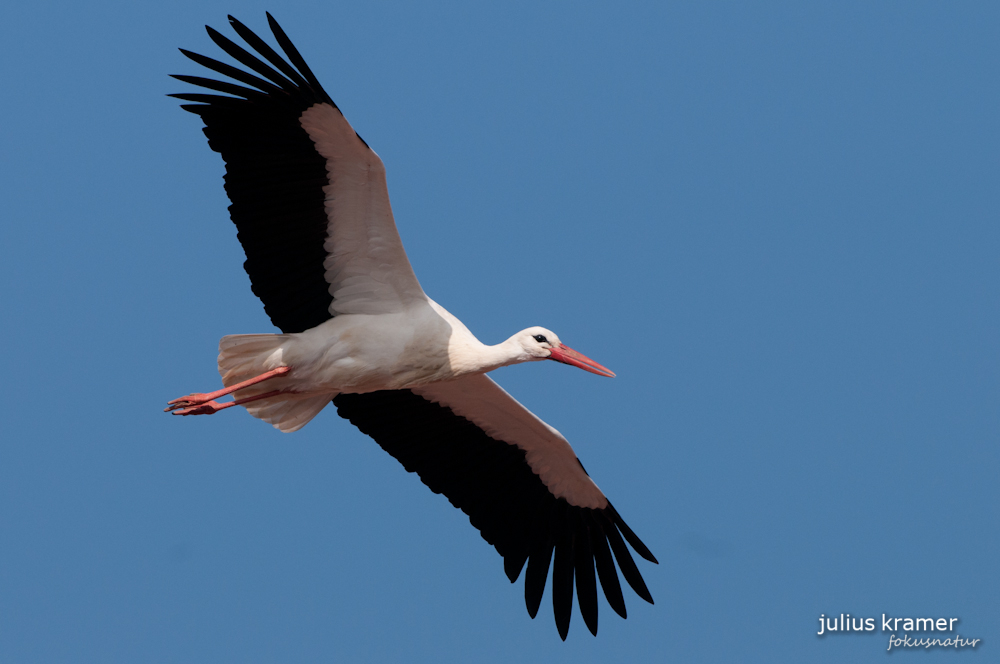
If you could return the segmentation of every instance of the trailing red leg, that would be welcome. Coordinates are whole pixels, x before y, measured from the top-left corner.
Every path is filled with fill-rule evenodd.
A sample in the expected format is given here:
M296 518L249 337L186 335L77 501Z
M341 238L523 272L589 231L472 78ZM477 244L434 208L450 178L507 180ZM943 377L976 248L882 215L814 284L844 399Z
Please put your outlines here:
M282 394L280 389L269 392L220 404L214 400L199 404L174 410L172 414L185 416L190 415L213 414L223 409L252 402Z
M286 375L291 371L291 367L283 366L269 371L252 378L211 393L195 393L168 402L168 406L163 412L176 411L175 414L187 415L202 414L211 414L225 408L242 403L246 403L279 393L278 391L223 404L218 404L213 400L270 379Z

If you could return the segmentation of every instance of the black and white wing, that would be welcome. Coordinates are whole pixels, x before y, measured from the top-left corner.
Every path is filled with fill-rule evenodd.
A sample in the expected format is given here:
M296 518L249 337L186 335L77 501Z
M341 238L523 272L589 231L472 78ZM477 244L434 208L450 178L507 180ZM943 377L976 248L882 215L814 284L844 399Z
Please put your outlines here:
M626 540L643 559L658 562L586 473L566 439L515 400L486 375L478 374L416 388L359 394L342 394L333 399L339 413L375 440L410 472L415 472L432 491L443 494L470 517L470 521L504 558L504 568L511 582L516 582L526 562L525 599L529 615L536 616L552 561L552 596L556 625L563 640L569 629L575 583L580 610L591 633L597 634L598 602L595 568L609 606L626 618L626 608L613 558L635 593L652 604L653 600L626 545Z
M209 36L226 53L254 73L181 49L182 54L231 81L179 75L174 78L214 91L171 95L191 103L181 107L203 118L210 148L221 154L226 164L225 187L232 204L229 210L248 260L244 264L253 288L275 326L286 332L302 332L340 313L388 313L402 309L415 298L425 298L407 258L393 220L383 162L353 130L276 21L268 14L269 25L287 60L236 19L229 17L230 25L257 54L253 54L206 25Z

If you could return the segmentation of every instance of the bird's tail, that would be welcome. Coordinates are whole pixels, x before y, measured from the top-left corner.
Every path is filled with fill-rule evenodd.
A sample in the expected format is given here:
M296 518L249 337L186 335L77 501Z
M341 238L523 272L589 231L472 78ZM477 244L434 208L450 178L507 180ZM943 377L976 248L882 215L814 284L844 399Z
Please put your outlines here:
M281 356L282 344L288 340L288 335L278 334L227 335L220 340L218 366L223 384L228 387L284 365ZM325 394L285 392L281 394L251 402L243 405L250 414L271 424L282 432L291 432L300 429L318 414L334 397L335 393ZM276 377L237 391L233 396L238 400L290 387L294 376Z

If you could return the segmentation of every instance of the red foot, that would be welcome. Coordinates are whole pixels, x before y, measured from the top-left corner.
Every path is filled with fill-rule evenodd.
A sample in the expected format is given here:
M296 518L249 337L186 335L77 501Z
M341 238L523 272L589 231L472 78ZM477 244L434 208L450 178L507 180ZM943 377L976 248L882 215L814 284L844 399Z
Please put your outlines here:
M168 402L168 407L164 409L164 412L174 411L173 414L178 415L212 414L230 406L246 403L277 394L280 391L273 391L265 394L223 404L218 403L213 400L272 378L279 377L287 374L291 371L291 367L283 366L267 372L253 378L211 393L194 393Z
M164 413L170 411L187 406L204 403L211 401L211 393L194 393L183 397L172 400L168 402L168 408L164 409Z
M182 416L191 415L212 414L226 408L236 405L236 401L221 404L213 400L202 404L185 407L174 406L173 414Z

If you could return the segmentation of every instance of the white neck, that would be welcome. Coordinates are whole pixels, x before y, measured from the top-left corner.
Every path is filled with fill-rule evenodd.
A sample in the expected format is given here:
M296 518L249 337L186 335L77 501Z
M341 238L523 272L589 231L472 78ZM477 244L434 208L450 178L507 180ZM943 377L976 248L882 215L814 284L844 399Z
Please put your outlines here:
M486 371L504 366L528 361L534 358L524 351L520 344L515 341L516 334L507 340L494 346L483 346L487 352L483 357L485 361L487 358L490 362L489 369L483 369Z
M473 338L457 347L452 346L449 353L453 371L458 375L473 373L484 373L500 367L536 359L525 352L512 336L511 338L499 344L491 346L483 344Z
M499 344L491 346L481 343L463 323L434 301L428 299L428 302L435 313L449 323L451 334L447 342L451 377L474 373L484 373L500 367L536 359L528 354L515 339L519 333Z

